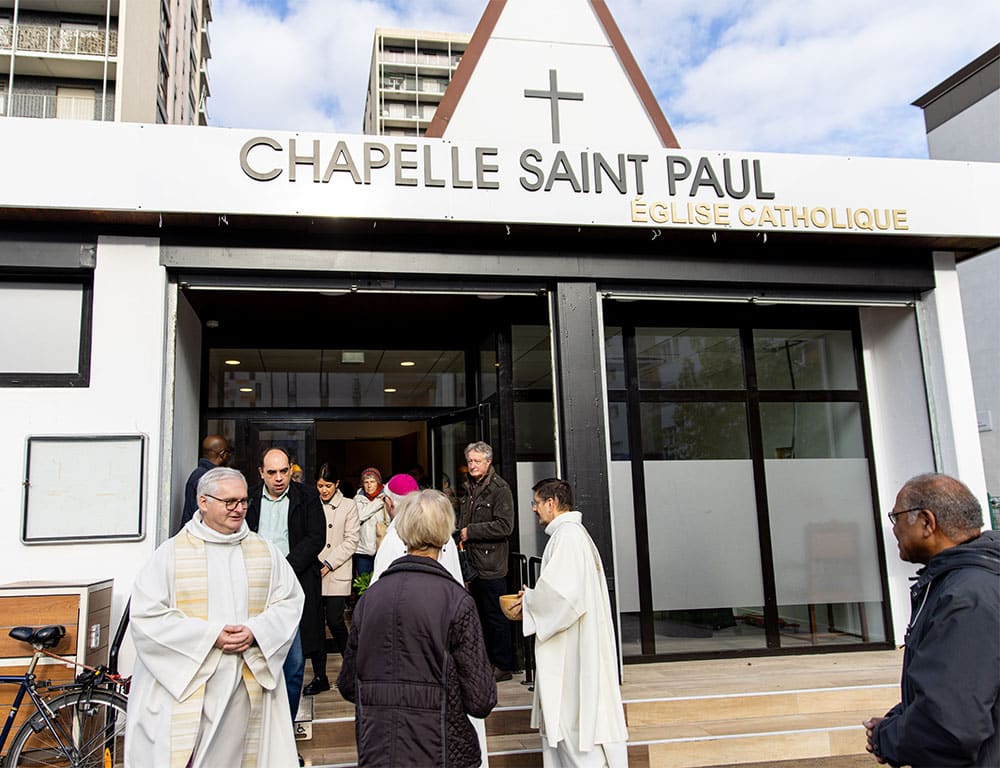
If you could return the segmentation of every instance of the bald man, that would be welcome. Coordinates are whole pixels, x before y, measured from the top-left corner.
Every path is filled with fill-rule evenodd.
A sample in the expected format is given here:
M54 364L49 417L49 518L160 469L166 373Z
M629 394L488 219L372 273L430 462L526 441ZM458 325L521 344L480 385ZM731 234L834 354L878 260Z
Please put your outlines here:
M197 485L203 475L211 469L221 466L228 466L233 454L229 443L226 437L216 434L205 436L202 442L201 449L201 457L196 468L192 472L187 481L185 491L185 501L182 516L178 530L184 527L191 519L198 508L197 495Z

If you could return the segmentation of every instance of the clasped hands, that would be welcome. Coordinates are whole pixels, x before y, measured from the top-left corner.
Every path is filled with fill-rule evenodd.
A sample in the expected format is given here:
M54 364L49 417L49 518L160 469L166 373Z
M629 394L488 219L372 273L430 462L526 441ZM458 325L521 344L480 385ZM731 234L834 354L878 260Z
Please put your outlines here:
M246 625L225 625L219 635L215 642L215 646L228 654L239 654L245 652L254 643L255 638L251 630Z
M873 717L863 722L863 726L866 730L867 743L866 750L874 756L879 764L886 764L887 761L881 757L875 752L874 731L876 725L886 718L882 717Z

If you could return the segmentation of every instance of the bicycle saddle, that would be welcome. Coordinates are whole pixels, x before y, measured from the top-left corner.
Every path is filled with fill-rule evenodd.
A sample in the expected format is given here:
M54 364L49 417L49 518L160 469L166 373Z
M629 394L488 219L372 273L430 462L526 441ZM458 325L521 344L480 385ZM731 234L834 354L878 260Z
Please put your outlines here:
M62 639L66 633L65 627L61 625L51 625L36 629L31 627L15 627L9 631L9 636L13 639L47 648L55 647Z

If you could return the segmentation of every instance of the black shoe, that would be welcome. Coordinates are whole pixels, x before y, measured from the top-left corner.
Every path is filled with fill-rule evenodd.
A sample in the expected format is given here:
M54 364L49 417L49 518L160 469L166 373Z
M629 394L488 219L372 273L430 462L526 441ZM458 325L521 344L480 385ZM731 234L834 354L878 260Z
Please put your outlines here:
M303 690L303 695L310 696L314 696L321 692L329 691L331 687L329 680L326 676L316 676L311 682L307 684Z
M298 763L300 767L304 767L305 765L305 761L301 754L298 754Z
M512 672L508 670L501 670L495 667L494 672L494 678L496 682L500 682L510 680L512 679Z

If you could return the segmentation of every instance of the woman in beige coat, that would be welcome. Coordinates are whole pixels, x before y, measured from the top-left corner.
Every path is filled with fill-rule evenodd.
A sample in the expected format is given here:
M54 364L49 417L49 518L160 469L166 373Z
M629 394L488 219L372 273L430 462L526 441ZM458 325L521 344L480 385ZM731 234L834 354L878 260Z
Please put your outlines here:
M339 489L340 480L335 470L325 462L317 471L316 486L322 502L327 524L326 544L318 556L321 566L323 605L326 624L329 628L338 652L342 655L347 644L348 634L344 619L344 606L352 586L352 558L358 546L360 525L356 505L353 500L345 498ZM311 657L314 675L314 679L303 688L303 695L315 695L331 688L326 672L327 655L325 646Z

